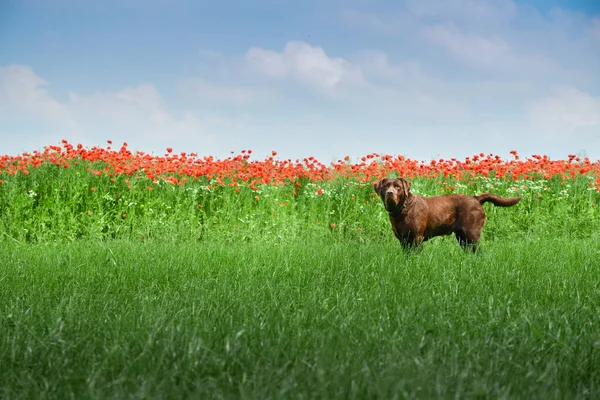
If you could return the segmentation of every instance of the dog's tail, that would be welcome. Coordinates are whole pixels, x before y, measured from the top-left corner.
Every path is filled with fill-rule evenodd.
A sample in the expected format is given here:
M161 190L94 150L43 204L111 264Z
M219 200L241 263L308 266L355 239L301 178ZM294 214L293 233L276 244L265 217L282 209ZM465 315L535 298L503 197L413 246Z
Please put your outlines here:
M483 204L486 202L492 202L495 206L508 207L512 206L518 203L521 199L521 197L509 198L502 197L494 194L487 193L477 196L473 196L480 202L478 203Z

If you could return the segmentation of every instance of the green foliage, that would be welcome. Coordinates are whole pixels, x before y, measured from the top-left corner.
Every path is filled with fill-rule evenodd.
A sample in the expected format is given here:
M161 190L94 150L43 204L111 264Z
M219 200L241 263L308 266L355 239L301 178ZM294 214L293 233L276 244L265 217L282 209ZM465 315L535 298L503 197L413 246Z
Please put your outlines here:
M0 232L5 236L22 242L71 241L79 239L107 240L112 239L146 240L151 238L178 241L259 241L282 242L293 238L312 239L333 243L342 240L362 243L377 242L391 235L387 216L371 185L344 178L323 182L302 181L300 185L259 185L257 191L245 186L233 187L205 179L191 180L180 186L161 180L154 182L136 175L96 176L86 171L94 166L82 161L67 168L44 164L29 174L3 175L3 182L0 186ZM414 178L412 189L416 194L433 195L448 193L478 194L485 191L507 196L520 196L524 199L517 205L508 209L485 205L488 221L483 233L485 240L493 240L499 236L530 235L554 236L559 235L588 237L600 229L599 204L600 194L589 185L595 178L584 175L570 180L527 180L515 181L482 177L459 183L451 178Z
M600 263L596 238L571 241L533 238L515 242L497 241L489 244L481 255L464 254L452 240L442 240L409 257L400 252L397 243L357 245L288 242L280 245L252 243L236 245L121 241L34 245L6 242L0 255L0 311L0 396L4 399L29 398L432 398L597 398L600 394L600 312Z

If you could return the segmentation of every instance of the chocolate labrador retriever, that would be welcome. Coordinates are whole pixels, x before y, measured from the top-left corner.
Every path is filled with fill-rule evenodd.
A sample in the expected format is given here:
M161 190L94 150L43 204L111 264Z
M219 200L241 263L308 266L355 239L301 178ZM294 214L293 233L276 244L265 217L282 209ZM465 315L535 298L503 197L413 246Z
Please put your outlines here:
M482 229L486 221L486 217L482 204L489 201L497 206L508 207L517 204L521 199L520 197L506 198L492 194L485 194L474 196L452 194L429 197L424 197L410 193L411 183L402 178L386 178L372 185L381 198L389 215L394 233L405 249L419 246L425 241L436 236L448 235L454 233L459 243L464 249L471 248L475 253Z

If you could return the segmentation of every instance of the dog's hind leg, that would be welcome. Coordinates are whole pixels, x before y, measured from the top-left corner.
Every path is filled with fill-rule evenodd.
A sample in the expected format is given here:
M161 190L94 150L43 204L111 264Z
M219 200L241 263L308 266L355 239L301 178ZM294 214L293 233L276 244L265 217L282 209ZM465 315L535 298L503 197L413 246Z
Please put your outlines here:
M471 230L465 231L461 230L454 233L459 243L464 250L471 249L474 254L477 250L480 237L480 231L478 232Z

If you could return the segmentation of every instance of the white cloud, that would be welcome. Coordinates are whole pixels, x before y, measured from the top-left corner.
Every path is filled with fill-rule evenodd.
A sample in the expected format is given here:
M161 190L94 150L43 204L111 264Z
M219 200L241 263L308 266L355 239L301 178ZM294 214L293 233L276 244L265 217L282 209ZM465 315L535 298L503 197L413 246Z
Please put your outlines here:
M346 83L356 84L363 81L361 70L344 59L337 57L329 57L321 47L313 46L305 42L293 41L287 43L282 52L253 47L246 52L245 59L250 68L265 76L276 79L282 79L290 77L300 82L321 90L328 91Z
M424 72L418 62L411 61L395 64L390 61L387 53L375 50L360 51L346 58L329 57L323 48L303 42L288 42L282 52L253 47L245 53L245 61L251 70L261 75L277 81L290 81L313 88L316 94L327 94L326 98L334 99L337 105L345 104L350 112L358 112L367 117L393 112L394 118L408 119L430 117L440 119L463 117L469 113L468 107L457 103L447 96L441 96L435 85L441 83Z
M398 124L402 120L409 121L415 118L429 118L433 121L437 121L460 118L470 115L469 107L457 100L448 83L434 77L424 71L420 63L416 61L408 61L400 63L392 63L386 53L379 51L364 51L357 54L353 59L355 64L360 67L367 83L354 92L350 93L354 98L354 102L359 102L362 111L378 114L387 113L398 119Z
M98 93L87 96L80 96L73 94L68 105L74 115L89 129L104 125L108 128L113 125L130 129L137 127L143 127L146 135L151 135L160 130L161 125L170 125L169 128L175 128L183 120L177 120L165 110L160 97L155 88L149 84L144 84L136 87L130 87L115 93Z
M394 36L404 34L408 34L415 29L415 20L409 15L405 14L393 13L390 15L379 15L374 13L351 10L346 10L342 12L342 17L345 21L354 25L360 26L377 33L385 35L390 35Z
M406 0L406 6L410 13L419 18L434 18L446 20L452 20L462 24L475 25L483 25L496 24L501 21L513 18L516 13L516 6L514 2L510 0L496 0L492 1L472 0Z
M29 66L19 65L11 65L6 67L0 67L0 107L7 116L15 117L14 113L21 113L26 114L30 117L34 117L60 124L73 128L76 124L70 113L68 107L52 98L44 87L48 86L48 82L37 76Z
M192 96L193 98L201 101L218 102L233 105L245 105L250 104L263 94L258 94L258 90L254 90L230 85L223 85L215 84L199 78L187 78L181 80L178 84L180 91L184 94Z
M116 93L116 98L144 110L154 113L159 113L162 108L164 107L162 99L154 86L147 83L146 84L142 84L136 87L130 87Z
M101 92L90 95L83 95L70 91L68 101L61 102L49 95L43 87L49 84L34 73L30 67L15 65L0 69L0 120L11 121L13 112L19 114L19 120L26 124L32 115L39 118L38 135L55 141L59 138L96 144L102 144L106 140L137 142L149 150L161 152L175 141L179 142L182 147L195 143L200 143L209 151L216 148L216 140L211 128L215 123L214 119L209 123L199 119L194 112L183 110L180 116L176 116L169 110L155 87L148 83L130 87L114 93L105 93Z
M367 29L380 34L412 38L419 38L422 30L432 26L449 24L467 29L471 32L488 31L496 29L512 19L517 15L517 8L514 2L510 0L406 0L394 3L396 6L381 12L363 11L352 9L344 10L341 14L343 19L347 22Z
M342 14L345 21L366 29L376 34L392 36L397 40L396 51L411 57L425 57L430 65L445 65L453 68L452 59L439 52L439 48L444 48L463 69L447 68L447 78L464 77L475 80L485 74L493 73L498 80L514 79L575 86L591 81L598 85L597 72L600 65L599 18L558 8L544 14L528 4L509 0L406 0L379 12L354 10L347 10Z
M445 26L435 26L426 30L425 34L428 39L437 44L444 46L460 59L473 66L494 67L503 62L511 55L511 46L502 40L497 38L487 38L477 35L467 35Z
M534 74L538 76L545 76L558 72L559 68L554 61L538 54L533 51L527 52L520 51L500 37L484 36L473 34L464 33L453 27L440 25L427 28L424 32L424 36L433 43L440 45L445 48L460 61L470 67L511 73L513 77L530 74Z
M437 121L464 117L470 113L467 106L456 102L449 94L442 95L436 87L441 82L432 78L422 70L421 65L415 61L393 64L386 53L381 51L361 51L346 58L330 58L322 48L303 42L289 42L282 52L253 48L246 52L245 60L253 71L274 80L295 82L315 89L315 95L326 93L325 99L335 100L335 107L348 107L348 113L358 113L366 118L388 118L407 121L422 118L432 118Z
M391 62L388 54L380 50L367 50L358 52L354 58L354 62L359 66L368 80L380 78L391 79L395 81L400 81L405 83L422 84L430 78L423 70L419 62L412 60L394 64Z
M529 115L532 126L544 135L553 134L563 135L568 134L572 135L577 133L594 134L596 138L600 138L600 97L596 97L572 87L562 87L556 89L554 95L536 101L531 104L529 110Z

